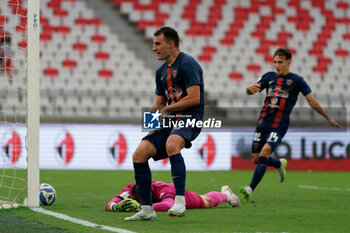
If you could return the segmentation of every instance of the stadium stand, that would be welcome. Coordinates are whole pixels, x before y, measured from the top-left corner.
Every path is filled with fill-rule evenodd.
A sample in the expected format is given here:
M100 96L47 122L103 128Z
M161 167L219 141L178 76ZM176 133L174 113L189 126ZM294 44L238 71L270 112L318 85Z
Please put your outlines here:
M113 2L114 13L124 15L130 26L143 33L142 38L149 40L150 48L154 30L161 26L170 25L177 29L181 38L181 49L195 57L204 68L207 102L216 107L250 107L259 109L263 100L262 96L245 97L245 88L247 84L253 82L266 71L272 70L272 53L278 46L288 46L294 53L292 70L302 75L310 85L323 106L345 108L350 114L350 75L346 68L350 61L350 4L343 0L326 1L322 0L240 0L234 1L212 0L107 0L98 4L109 4ZM41 5L41 100L41 111L42 119L75 119L123 120L138 119L141 115L140 107L151 107L154 97L154 68L147 65L147 61L132 50L127 42L120 39L121 35L114 32L104 18L96 15L95 9L88 6L89 1L79 0L42 0ZM16 65L25 59L22 48L13 47L17 58ZM14 19L18 24L17 33L21 33L24 23L23 19ZM25 48L25 41L14 38L13 42ZM300 97L297 107L304 107L308 105ZM0 25L4 20L4 16L0 14ZM256 120L257 113L251 118Z

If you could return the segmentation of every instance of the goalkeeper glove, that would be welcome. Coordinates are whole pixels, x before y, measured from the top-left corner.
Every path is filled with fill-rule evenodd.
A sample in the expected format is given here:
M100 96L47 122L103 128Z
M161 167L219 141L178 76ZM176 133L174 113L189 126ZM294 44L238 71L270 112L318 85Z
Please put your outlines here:
M111 205L111 210L114 212L138 212L140 209L140 204L136 201L132 199L128 198L127 198L122 201L116 204Z

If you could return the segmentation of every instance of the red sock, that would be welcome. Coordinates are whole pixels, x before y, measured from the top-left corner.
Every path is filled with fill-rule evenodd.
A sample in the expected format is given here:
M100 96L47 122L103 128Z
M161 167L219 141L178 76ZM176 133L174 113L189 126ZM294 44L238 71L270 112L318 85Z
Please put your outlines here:
M227 194L219 192L211 191L213 192L210 192L206 194L204 194L210 198L210 208L218 205L226 201L227 201Z

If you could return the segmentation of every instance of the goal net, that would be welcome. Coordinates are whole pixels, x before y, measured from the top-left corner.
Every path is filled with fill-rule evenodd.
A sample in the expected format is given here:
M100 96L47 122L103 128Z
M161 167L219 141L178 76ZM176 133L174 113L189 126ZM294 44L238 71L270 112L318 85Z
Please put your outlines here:
M0 170L0 208L9 208L18 206L18 204L23 204L27 206L39 206L39 168L38 164L39 150L39 38L40 31L39 24L39 0L0 0Z

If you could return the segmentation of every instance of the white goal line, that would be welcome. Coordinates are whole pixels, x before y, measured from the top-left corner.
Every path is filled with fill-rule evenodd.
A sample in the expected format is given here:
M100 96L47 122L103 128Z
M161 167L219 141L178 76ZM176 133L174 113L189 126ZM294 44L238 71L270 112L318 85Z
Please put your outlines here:
M99 229L105 230L113 232L126 233L135 233L135 232L119 228L112 227L103 225L101 225L84 220L68 216L68 215L63 214L47 210L44 209L40 207L32 207L30 209L36 212L48 215L64 220L68 221L85 226L94 228Z
M330 187L326 187L316 186L302 185L298 185L299 188L307 189L322 190L340 191L350 191L350 188L346 188Z

